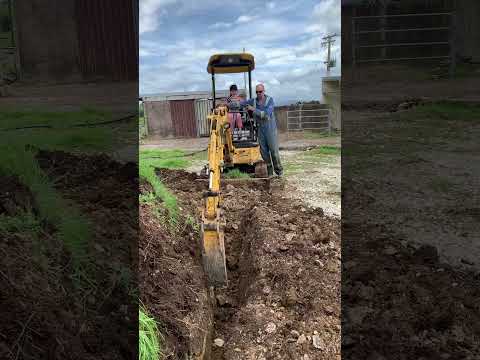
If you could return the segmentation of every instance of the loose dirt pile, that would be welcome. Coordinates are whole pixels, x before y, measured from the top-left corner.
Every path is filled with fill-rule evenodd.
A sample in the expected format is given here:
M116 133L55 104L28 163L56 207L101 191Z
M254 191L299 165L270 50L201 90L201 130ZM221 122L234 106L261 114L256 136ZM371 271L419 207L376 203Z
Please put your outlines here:
M390 359L394 360L423 359L478 359L480 355L480 290L478 286L479 276L472 273L461 271L439 262L436 248L426 245L417 248L401 245L401 240L384 227L359 223L344 223L343 228L343 258L352 259L343 264L342 289L342 307L345 311L342 318L342 356L346 359Z
M137 201L137 169L135 165L122 165L101 156L76 156L64 153L39 152L38 157L39 162L62 196L74 203L91 222L94 235L88 251L92 258L88 287L80 289L74 287L70 257L55 237L56 231L55 224L21 221L22 230L3 232L0 247L1 256L0 269L2 288L0 297L1 315L0 358L46 359L130 359L136 355L137 341L138 308L134 297L130 296L135 279L131 276L136 270L137 250L131 248L131 240L137 233L137 211L133 206ZM26 213L37 214L36 204L29 190L20 184L16 178L2 176L0 180L2 191L0 198L0 215L15 218Z
M215 291L211 310L214 320L210 331L214 342L211 359L340 359L340 221L323 215L322 209L311 209L301 203L286 198L277 183L265 188L261 182L233 181L224 186L224 206L227 219L226 246L229 286ZM185 274L201 274L198 236L196 240L190 237L191 231L183 232L183 239L157 235L155 243L149 245L162 249L173 247L185 266L168 266L167 260L159 260L154 271L166 272L172 269L179 282L158 280L157 289L164 288L160 296L149 292L141 297L149 300L147 308L176 299L175 306L171 313L179 314L183 308L191 309L192 299L199 298L197 294L206 295L205 291L194 290L190 296L182 299L177 296L186 292ZM196 180L196 175L180 171L160 170L158 174L164 183L175 193L184 212L189 213L198 220L198 207L202 205L201 194L208 182ZM187 324L181 317L175 326L188 330L197 324ZM190 276L196 290L205 283ZM148 221L142 221L142 226L150 231ZM169 323L168 317L160 316L160 320Z

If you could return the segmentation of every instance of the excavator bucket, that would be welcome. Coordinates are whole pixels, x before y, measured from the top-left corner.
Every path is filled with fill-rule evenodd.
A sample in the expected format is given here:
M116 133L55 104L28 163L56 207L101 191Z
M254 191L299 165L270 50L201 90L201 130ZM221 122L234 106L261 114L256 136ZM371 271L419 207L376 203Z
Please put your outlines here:
M202 257L204 270L207 276L207 279L210 286L219 287L224 286L227 282L226 258L225 254L224 235L224 229L225 225L224 222L218 220L210 222L204 218L201 231L202 237Z

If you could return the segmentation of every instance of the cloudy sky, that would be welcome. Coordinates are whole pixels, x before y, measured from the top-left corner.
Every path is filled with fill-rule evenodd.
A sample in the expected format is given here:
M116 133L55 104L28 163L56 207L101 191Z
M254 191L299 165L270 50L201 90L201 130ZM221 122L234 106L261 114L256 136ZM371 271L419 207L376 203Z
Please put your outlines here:
M173 92L211 90L211 79L206 70L209 57L214 53L246 51L254 55L256 67L252 74L253 83L264 82L267 94L272 95L278 105L298 101L321 100L321 77L325 75L326 48L321 45L323 36L333 33L340 34L340 0L263 1L247 0L233 1L195 0L140 0L140 95ZM226 90L233 81L243 88L244 75L218 75L217 88ZM331 75L340 75L340 37L336 37L332 49L333 55L337 60L337 66L331 70Z

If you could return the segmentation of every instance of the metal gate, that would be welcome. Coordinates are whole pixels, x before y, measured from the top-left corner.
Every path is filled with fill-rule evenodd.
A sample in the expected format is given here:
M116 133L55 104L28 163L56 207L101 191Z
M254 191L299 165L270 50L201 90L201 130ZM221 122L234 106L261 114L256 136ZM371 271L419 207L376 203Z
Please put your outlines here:
M210 125L207 118L210 112L213 107L213 101L208 99L196 99L195 102L195 115L197 126L197 137L208 137L210 134Z
M325 108L309 109L304 109L303 110L301 106L298 110L287 110L287 131L291 132L308 130L313 131L326 132L331 133L331 121L330 110Z
M449 75L453 76L455 69L455 12L440 12L438 13L421 13L386 15L364 16L357 16L352 18L352 67L359 63L376 62L393 62L419 60L442 59L449 59ZM416 50L418 55L405 55L401 50L399 56L388 56L386 53L401 49ZM361 51L373 50L379 49L382 55L375 57L366 57L361 55ZM418 34L428 35L431 40L423 41L418 39ZM414 19L423 21L423 25L411 24ZM373 40L368 37L379 35L381 40ZM422 54L422 52L431 52L431 54Z

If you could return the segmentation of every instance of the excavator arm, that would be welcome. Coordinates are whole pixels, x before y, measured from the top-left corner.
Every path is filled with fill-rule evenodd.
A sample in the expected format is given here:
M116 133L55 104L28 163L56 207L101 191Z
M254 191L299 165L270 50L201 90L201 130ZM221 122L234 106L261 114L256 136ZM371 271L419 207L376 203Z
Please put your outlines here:
M215 286L221 286L226 284L227 278L224 238L225 219L221 205L221 173L223 168L224 158L224 148L230 131L228 128L227 108L222 106L214 110L211 116L209 114L210 128L210 138L208 150L208 168L209 184L208 191L204 192L205 205L202 211L202 226L201 230L202 238L202 251L203 265L210 285Z

